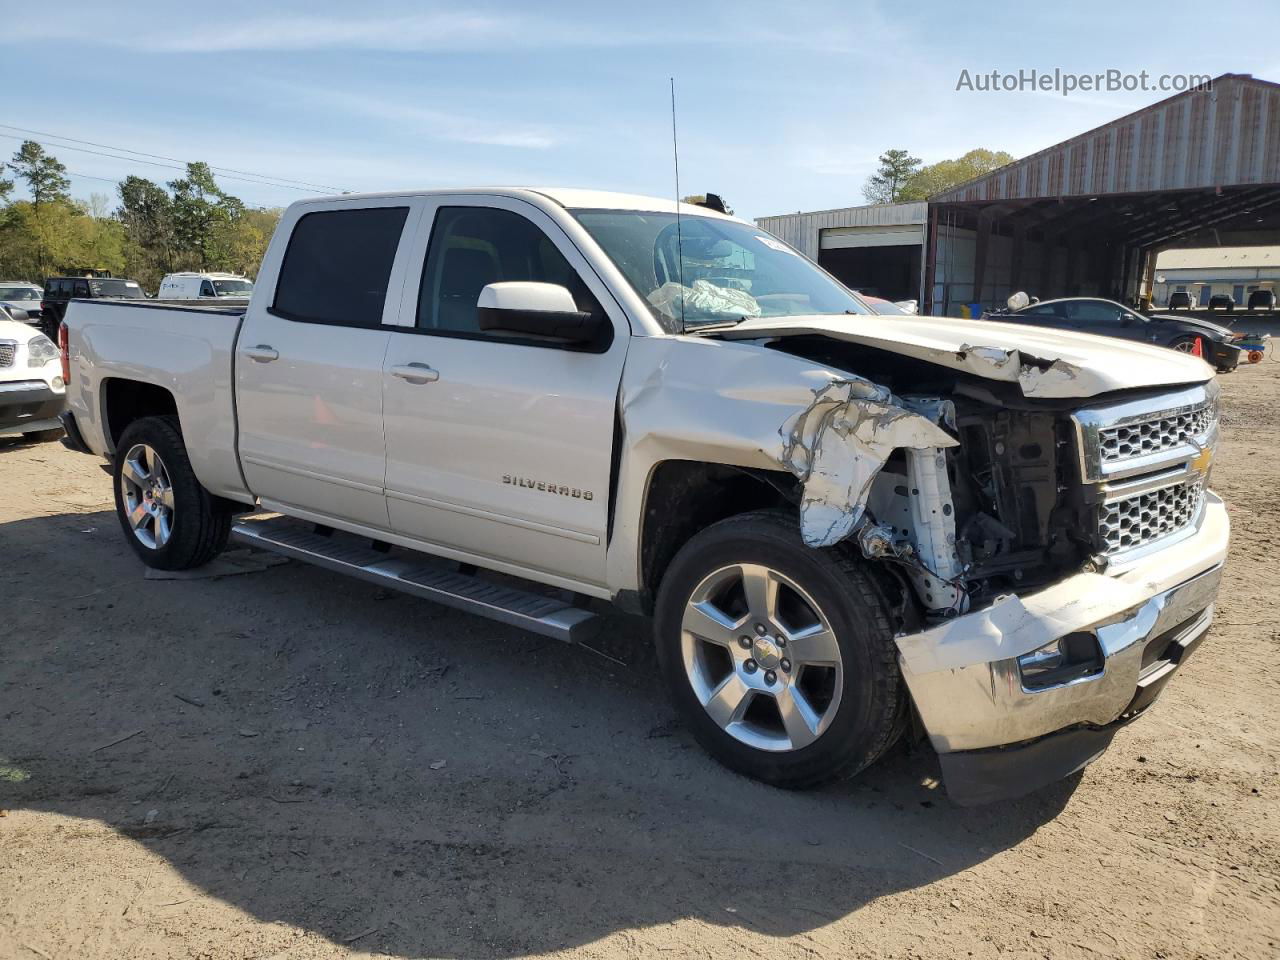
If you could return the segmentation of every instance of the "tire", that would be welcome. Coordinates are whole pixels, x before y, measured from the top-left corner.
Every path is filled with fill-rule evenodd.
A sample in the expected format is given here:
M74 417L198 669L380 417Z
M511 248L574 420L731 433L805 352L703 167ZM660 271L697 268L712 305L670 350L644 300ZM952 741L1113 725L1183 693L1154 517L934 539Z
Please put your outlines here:
M33 442L46 442L58 440L64 435L64 431L60 428L54 428L50 429L23 433L22 435L25 440Z
M1181 336L1172 341L1169 346L1175 351L1190 354L1194 349L1195 343L1199 338L1195 336L1190 335L1186 336Z
M905 727L907 699L898 664L890 618L870 576L841 550L804 547L795 518L780 511L760 511L729 518L698 533L677 553L662 579L655 607L655 640L659 667L679 713L703 748L729 769L782 788L806 788L855 775L885 753ZM760 632L760 606L744 602L749 583L759 585L761 568L779 585L776 617ZM718 635L714 641L701 637L690 626ZM729 709L745 687L745 705Z
M176 416L159 416L140 419L127 426L118 443L112 470L117 516L127 541L147 566L164 570L186 570L206 564L223 550L229 537L231 514L225 502L206 491L194 475ZM131 517L141 519L137 525Z

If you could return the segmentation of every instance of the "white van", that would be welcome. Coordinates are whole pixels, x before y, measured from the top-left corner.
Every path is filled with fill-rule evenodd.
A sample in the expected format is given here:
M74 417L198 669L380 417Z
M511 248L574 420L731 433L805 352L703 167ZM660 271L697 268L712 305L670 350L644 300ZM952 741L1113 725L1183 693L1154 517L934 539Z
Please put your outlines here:
M247 298L251 296L253 288L253 282L245 277L229 273L213 272L181 272L167 275L163 278L158 295L158 299L200 299Z

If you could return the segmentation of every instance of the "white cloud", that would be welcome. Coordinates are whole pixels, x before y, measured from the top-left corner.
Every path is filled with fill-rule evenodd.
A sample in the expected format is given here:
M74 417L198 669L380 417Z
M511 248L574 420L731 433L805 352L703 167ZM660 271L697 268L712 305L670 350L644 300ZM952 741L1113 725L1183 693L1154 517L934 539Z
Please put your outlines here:
M385 91L370 88L358 94L342 90L282 82L276 90L327 114L337 112L352 116L365 117L394 124L400 134L422 135L431 139L470 144L543 150L556 146L563 138L547 127L516 120L483 119L406 102Z
M803 50L828 54L856 54L864 59L899 60L909 39L872 5L862 5L853 18L845 7L834 20L828 7L790 11L781 23L773 6L752 6L748 0L720 10L708 7L698 31L667 23L659 12L647 19L651 25L639 27L635 18L531 15L517 10L462 12L446 9L429 9L403 13L382 13L361 9L348 16L302 10L295 13L223 17L201 29L173 29L172 13L162 8L135 16L125 29L90 13L51 20L33 15L28 21L18 15L5 24L8 41L49 40L113 46L146 53L216 54L234 52L353 50L400 52L487 53L511 50L711 46L759 49L771 52Z

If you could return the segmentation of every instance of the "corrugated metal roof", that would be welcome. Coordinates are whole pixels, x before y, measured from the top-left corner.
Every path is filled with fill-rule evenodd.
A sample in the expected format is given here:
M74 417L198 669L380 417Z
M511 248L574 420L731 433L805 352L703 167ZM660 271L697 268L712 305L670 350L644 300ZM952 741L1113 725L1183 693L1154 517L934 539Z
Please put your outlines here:
M821 229L853 227L908 225L925 224L929 206L925 201L903 203L867 205L758 218L756 222L759 227L790 244L815 261L818 256Z
M1224 74L1203 87L1181 93L932 197L930 202L972 202L1096 195L1280 183L1280 85L1241 74Z
M1156 264L1158 270L1232 268L1280 267L1280 246L1257 246L1253 247L1226 247L1164 250L1159 253Z

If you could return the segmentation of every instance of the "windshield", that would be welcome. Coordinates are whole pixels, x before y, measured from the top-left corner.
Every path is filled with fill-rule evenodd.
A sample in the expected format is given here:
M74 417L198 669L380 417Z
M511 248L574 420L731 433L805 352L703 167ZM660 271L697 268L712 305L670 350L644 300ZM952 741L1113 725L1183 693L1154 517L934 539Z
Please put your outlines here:
M247 280L239 279L215 279L211 281L215 291L216 295L220 297L240 297L252 295L253 283Z
M573 215L613 261L667 331L676 332L712 323L734 322L753 317L778 317L819 314L872 313L856 296L780 240L748 224L697 216L681 216L678 228L676 214L602 210L578 210Z
M41 299L42 291L38 288L27 286L0 287L0 301L32 301Z
M118 279L90 279L89 283L92 296L96 298L143 298L143 294L139 285L135 281Z
M907 312L899 307L895 303L880 298L870 297L863 295L871 310L880 315L892 315L907 316Z

